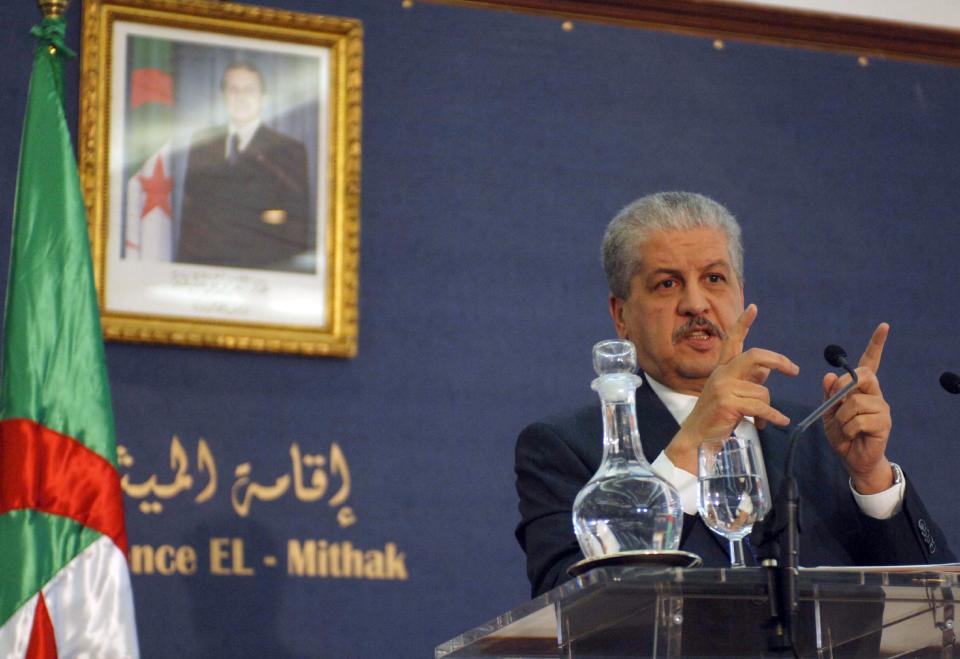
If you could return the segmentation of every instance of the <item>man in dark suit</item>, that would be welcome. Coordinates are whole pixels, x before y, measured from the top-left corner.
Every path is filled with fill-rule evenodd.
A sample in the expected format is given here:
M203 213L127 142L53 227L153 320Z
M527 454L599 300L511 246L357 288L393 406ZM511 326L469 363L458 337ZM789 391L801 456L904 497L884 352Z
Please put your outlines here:
M234 63L224 71L221 88L229 119L228 125L209 130L195 138L189 152L182 207L177 257L178 262L218 266L290 271L304 270L301 259L311 251L307 155L303 144L264 125L261 118L264 95L264 82L261 72L250 63Z
M765 384L772 370L795 376L799 368L784 355L758 348L743 351L745 337L758 314L755 304L744 308L742 250L739 225L725 208L700 194L661 193L638 200L621 211L608 227L603 244L604 265L610 289L609 307L618 335L635 343L644 383L636 392L638 428L645 454L656 473L679 488L685 512L681 548L700 555L708 567L729 565L725 542L711 533L696 514L697 447L703 439L728 436L731 431L760 438L772 491L779 490L790 424L800 421L809 410L771 399ZM899 469L885 457L892 421L876 375L889 328L884 322L877 327L857 367L860 382L799 445L794 467L803 501L800 558L803 565L868 565L934 563L955 561L942 534ZM574 498L600 465L602 426L599 404L536 422L522 431L517 443L516 468L521 517L516 535L527 556L527 569L534 596L568 580L567 567L583 558L573 531L571 513ZM850 380L829 372L822 380L825 399Z

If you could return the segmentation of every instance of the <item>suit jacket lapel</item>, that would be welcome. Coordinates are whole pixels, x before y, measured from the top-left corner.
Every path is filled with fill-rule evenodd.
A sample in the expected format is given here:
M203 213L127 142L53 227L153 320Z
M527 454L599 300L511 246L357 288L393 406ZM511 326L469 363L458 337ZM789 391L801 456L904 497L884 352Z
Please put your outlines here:
M250 155L255 155L259 153L264 153L268 144L267 139L267 133L264 125L262 122L253 134L244 152Z
M822 501L834 493L818 491L818 477L809 478L810 474L820 473L822 467L811 469L809 459L804 456L819 454L810 444L812 442L826 442L825 438L811 430L798 437L794 468L794 475L798 480L800 495L800 513L801 543L804 539L803 530L830 528L829 522L822 517L822 510L832 510L832 506L821 506L804 503ZM794 424L785 428L767 426L760 434L766 471L773 500L777 497L784 475L784 470L790 432L794 429ZM815 542L821 550L828 544L836 543L836 538L829 536L823 537L811 536L808 530L808 542ZM837 553L823 552L827 556L842 555L845 550L841 546L837 546ZM772 405L781 409L774 400Z
M636 391L637 423L644 454L648 461L652 463L663 450L679 429L677 422L666 408L646 381L646 375L641 372L644 382Z
M636 391L637 423L644 454L649 462L653 462L679 430L679 425L646 381ZM681 539L681 548L700 555L706 565L725 565L728 560L728 543L708 529L698 515L684 515L684 526Z
M786 458L787 440L789 432L792 427L782 428L768 424L763 430L758 430L767 477L771 493L774 497L779 490L783 475L784 463Z

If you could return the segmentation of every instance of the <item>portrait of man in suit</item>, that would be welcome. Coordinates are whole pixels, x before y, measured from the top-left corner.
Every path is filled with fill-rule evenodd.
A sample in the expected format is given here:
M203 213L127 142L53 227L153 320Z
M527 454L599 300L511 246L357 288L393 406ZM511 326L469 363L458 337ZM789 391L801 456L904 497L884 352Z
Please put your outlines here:
M306 150L303 143L266 125L262 116L268 86L260 69L251 62L239 61L226 66L221 79L220 89L228 123L199 132L191 141L185 174L176 257L178 263L296 272L309 271L313 246L310 229L311 203Z

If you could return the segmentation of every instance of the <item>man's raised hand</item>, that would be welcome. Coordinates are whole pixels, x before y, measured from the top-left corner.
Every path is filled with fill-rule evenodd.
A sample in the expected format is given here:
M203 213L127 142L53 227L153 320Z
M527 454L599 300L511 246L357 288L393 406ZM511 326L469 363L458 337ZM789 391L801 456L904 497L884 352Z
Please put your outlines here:
M770 405L769 391L764 385L771 371L775 370L791 376L798 375L799 367L783 354L757 348L743 350L745 339L758 313L756 305L750 303L727 333L721 348L718 365L707 380L694 408L664 451L674 465L691 473L696 473L696 454L698 445L705 439L729 435L745 415L754 417L757 427L762 428L767 422L786 426L791 420Z
M890 326L886 323L880 323L874 331L856 369L859 379L859 384L824 416L824 427L831 445L843 462L857 491L863 494L872 494L883 491L892 485L893 477L889 462L884 455L892 426L890 408L883 396L877 375ZM850 376L827 373L823 379L824 401L850 381Z

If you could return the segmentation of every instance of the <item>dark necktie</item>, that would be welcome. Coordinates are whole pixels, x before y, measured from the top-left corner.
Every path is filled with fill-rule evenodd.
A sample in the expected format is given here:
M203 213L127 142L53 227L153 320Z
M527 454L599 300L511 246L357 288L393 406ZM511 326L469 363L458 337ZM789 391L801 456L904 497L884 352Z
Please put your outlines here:
M230 165L234 165L236 163L240 153L239 145L240 141L238 134L233 134L230 138L228 144L228 155L227 160Z

